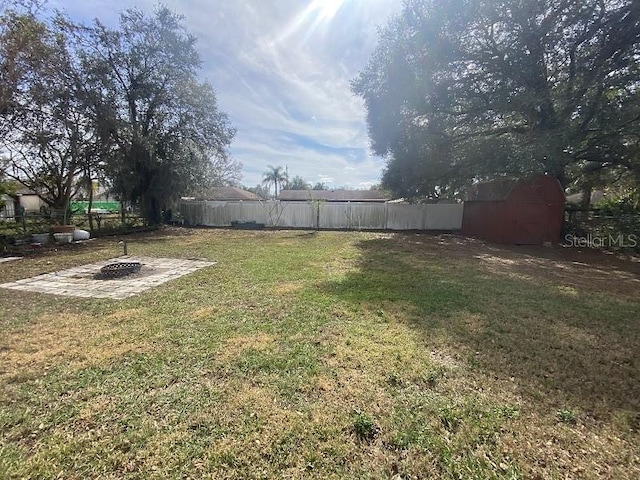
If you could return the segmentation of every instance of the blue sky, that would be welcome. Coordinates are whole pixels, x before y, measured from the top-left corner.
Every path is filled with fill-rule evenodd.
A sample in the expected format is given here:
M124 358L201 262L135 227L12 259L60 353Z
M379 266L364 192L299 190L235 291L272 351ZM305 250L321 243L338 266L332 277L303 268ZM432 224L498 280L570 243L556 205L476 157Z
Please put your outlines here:
M203 61L202 78L210 81L216 89L220 108L227 112L237 132L231 151L233 156L243 163L242 183L250 187L260 183L268 165L288 166L290 176L300 175L310 183L323 182L331 187L366 188L378 182L384 162L369 152L363 104L350 93L349 82L364 67L377 42L377 27L384 25L392 14L400 10L401 2L397 0L166 0L162 3L183 16L187 29L198 38L198 49ZM80 2L76 0L50 0L49 7L64 10L73 20L88 21L96 16L109 25L116 26L119 12L133 5L151 14L158 3L154 0L100 0Z

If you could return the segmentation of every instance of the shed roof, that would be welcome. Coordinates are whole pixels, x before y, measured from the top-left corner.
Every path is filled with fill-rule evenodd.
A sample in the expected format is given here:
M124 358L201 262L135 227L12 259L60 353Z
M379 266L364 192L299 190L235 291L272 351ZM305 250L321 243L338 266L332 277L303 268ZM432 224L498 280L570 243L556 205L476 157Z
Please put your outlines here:
M384 202L388 199L379 191L375 190L347 190L342 189L338 190L282 190L279 195L279 199L283 201L305 201L314 200L335 201L372 202Z

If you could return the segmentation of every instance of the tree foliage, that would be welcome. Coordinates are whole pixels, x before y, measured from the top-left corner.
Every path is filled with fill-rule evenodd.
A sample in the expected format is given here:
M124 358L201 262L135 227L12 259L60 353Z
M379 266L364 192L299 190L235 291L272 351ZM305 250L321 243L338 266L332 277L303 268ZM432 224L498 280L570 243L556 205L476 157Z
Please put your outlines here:
M472 181L504 174L523 176L532 173L549 173L566 185L586 171L625 170L640 181L640 98L638 90L640 74L640 3L629 0L607 0L588 2L577 0L407 0L401 13L380 34L379 44L367 66L352 83L353 92L365 100L369 134L374 152L389 159L382 182L395 193L407 197L433 197L456 194Z
M259 197L260 200L265 200L269 199L270 195L269 189L263 184L259 184L254 187L242 186L241 188L247 191L251 192L255 194Z
M41 198L54 210L64 211L68 206L68 199L77 191L76 179L94 159L99 148L94 132L94 118L86 108L83 75L73 49L64 33L60 17L56 17L50 26L32 14L9 10L0 19L0 58L2 77L0 84L0 125L2 147L9 152L8 159L3 166L5 174L40 194Z
M0 209L5 208L6 202L4 196L6 195L13 194L13 190L12 186L4 177L2 171L0 171ZM0 162L4 162L1 158Z
M98 21L88 32L91 47L86 49L85 60L90 77L99 85L100 96L95 103L101 123L100 129L111 144L110 152L105 158L105 167L113 182L114 188L124 199L140 203L147 219L153 223L160 222L160 212L173 198L197 191L210 184L237 180L240 165L229 160L228 148L235 133L226 115L218 109L216 96L212 86L197 80L200 62L195 46L195 38L185 31L180 17L165 7L159 7L152 17L134 8L121 13L119 30L111 30Z
M310 189L310 187L309 183L300 176L296 175L288 182L287 187L288 189L293 190L306 190Z
M230 157L228 149L235 133L226 114L219 110L215 92L209 83L198 80L200 61L195 45L196 39L186 31L180 17L165 7L159 7L151 17L136 9L122 12L118 28L108 28L97 19L92 26L79 25L59 14L51 19L41 19L30 9L7 9L0 17L0 130L2 145L10 155L4 172L38 193L53 208L63 208L87 179L104 178L121 199L139 205L143 214L151 224L161 221L160 211L180 196L197 192L209 186L238 182L241 165Z

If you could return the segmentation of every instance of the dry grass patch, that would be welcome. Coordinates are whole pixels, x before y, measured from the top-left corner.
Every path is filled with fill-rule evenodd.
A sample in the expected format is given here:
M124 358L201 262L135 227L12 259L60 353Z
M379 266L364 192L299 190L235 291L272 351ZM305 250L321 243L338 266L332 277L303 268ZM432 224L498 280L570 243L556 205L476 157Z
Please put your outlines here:
M218 306L208 306L203 308L199 308L193 311L190 315L191 318L198 321L201 321L209 319L215 316L222 308Z
M275 287L274 292L276 295L283 296L293 293L300 290L305 287L302 282L285 282L280 284Z
M100 321L89 315L76 313L56 314L45 314L18 329L5 339L0 350L0 359L6 373L11 374L43 371L63 364L69 367L79 368L105 361L130 352L146 352L151 348L144 342L133 341L117 325L126 318L130 319L132 314L140 312L136 309L113 314Z
M225 362L240 355L248 350L265 351L274 348L275 336L264 334L255 334L253 335L246 335L229 338L221 348L218 354L219 361Z
M147 318L150 314L149 309L142 307L136 307L134 308L125 308L119 309L107 314L104 323L107 325L118 325L124 323L129 323L133 324L137 321Z

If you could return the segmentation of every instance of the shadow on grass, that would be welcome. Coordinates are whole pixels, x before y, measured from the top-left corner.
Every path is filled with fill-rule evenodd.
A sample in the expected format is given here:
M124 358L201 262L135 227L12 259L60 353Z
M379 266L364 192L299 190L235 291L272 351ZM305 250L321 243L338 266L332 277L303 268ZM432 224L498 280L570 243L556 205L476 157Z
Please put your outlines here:
M427 349L442 347L456 350L471 368L477 368L503 379L513 378L525 395L552 408L559 408L566 402L579 407L596 418L609 415L615 409L637 412L640 404L640 364L637 346L640 342L640 303L636 297L617 296L616 271L621 281L633 286L638 280L633 271L620 271L620 264L609 270L602 265L574 264L574 259L564 260L561 250L547 253L530 249L521 250L491 246L457 237L414 235L396 235L388 238L361 241L358 245L360 256L356 268L339 281L328 283L321 287L324 292L344 302L372 309L404 306L403 313L396 318L420 332ZM599 280L593 285L570 281L572 267ZM603 272L607 274L604 281L600 282Z

